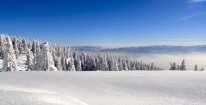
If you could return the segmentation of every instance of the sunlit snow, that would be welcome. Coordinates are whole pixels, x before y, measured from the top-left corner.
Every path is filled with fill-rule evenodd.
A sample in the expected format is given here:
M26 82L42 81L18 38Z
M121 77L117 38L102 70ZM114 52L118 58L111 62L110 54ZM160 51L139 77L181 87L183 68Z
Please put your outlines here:
M45 72L4 72L0 73L0 104L3 105L205 105L206 101L206 72L180 71L129 71L105 72L101 71L89 72Z

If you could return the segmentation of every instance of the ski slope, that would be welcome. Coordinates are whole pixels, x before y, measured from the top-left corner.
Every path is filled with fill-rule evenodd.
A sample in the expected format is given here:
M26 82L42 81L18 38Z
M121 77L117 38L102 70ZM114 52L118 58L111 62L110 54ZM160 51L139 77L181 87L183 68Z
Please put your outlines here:
M90 72L34 72L36 71L25 72L0 72L0 105L205 105L206 101L206 72L180 71L129 71L107 72L100 71Z

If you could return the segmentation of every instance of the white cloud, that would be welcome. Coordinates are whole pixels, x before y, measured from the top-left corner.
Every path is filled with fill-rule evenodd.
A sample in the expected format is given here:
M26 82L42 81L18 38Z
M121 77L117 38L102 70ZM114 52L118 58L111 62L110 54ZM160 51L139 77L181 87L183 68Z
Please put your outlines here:
M198 13L186 16L179 18L179 21L182 21L190 19L201 16L206 14L206 12L202 12Z
M206 0L188 0L189 3L198 3L205 2Z

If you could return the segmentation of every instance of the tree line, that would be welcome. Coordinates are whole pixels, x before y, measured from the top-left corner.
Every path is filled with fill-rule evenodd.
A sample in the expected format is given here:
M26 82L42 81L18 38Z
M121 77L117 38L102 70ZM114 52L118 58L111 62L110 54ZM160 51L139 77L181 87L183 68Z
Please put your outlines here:
M76 51L71 49L70 47L57 45L53 44L49 44L48 42L42 42L35 40L31 42L23 38L12 37L7 35L1 35L0 38L0 58L3 59L3 64L2 71L18 71L17 64L17 62L18 58L22 55L26 55L27 59L25 63L27 65L27 69L28 71L33 70L40 71L44 70L45 71L98 71L96 70L105 71L112 71L133 70L161 70L160 68L156 66L152 63L150 64L146 64L141 61L139 62L136 60L132 60L128 58L120 58L122 57L115 58L109 55L109 53L100 54L97 56L91 56L90 54Z
M2 71L19 71L17 66L17 62L19 58L23 55L27 55L26 56L27 59L25 63L28 72L29 71L33 70L38 71L91 71L111 71L134 70L164 70L159 67L155 66L154 63L148 64L146 64L141 61L134 60L127 58L117 57L113 57L108 54L110 53L100 53L96 56L94 56L89 53L85 53L76 51L71 49L70 47L57 45L53 44L49 44L48 42L41 42L37 40L34 40L31 42L23 38L12 37L7 35L0 35L0 58L3 59L3 64ZM183 70L183 71L187 69L186 66L184 58L179 66L176 62L172 62L171 61L169 70ZM194 67L195 72L196 71L202 71L205 69L203 68L198 68L197 64Z

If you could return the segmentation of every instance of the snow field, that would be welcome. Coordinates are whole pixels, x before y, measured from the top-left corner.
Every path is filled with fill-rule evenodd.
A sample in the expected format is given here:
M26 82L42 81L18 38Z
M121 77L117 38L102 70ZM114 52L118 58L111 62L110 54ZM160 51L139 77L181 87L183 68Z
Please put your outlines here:
M103 71L83 72L58 72L60 71L52 72L39 72L31 71L29 72L4 72L0 73L0 104L3 105L71 105L136 105L205 105L206 101L206 72L180 71L127 71L107 72Z

